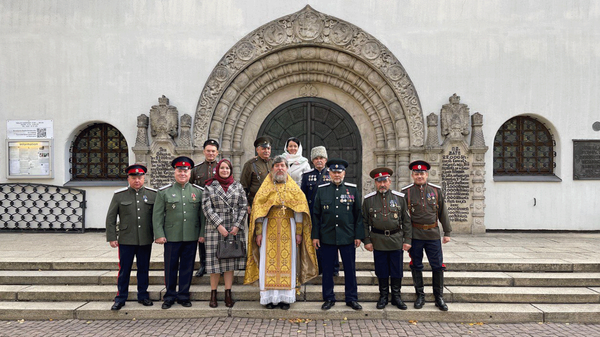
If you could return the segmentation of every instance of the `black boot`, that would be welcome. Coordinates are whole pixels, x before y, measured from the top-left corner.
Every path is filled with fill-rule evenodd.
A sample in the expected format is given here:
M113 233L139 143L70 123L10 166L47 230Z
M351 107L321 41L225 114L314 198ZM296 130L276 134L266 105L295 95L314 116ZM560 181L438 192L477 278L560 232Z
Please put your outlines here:
M200 262L200 267L196 274L195 273L195 277L202 277L206 272L206 252L205 243L198 243L199 258Z
M425 298L422 271L418 270L412 270L412 274L413 282L414 285L417 298L414 303L414 308L418 309L422 308L425 302Z
M439 308L440 310L444 311L448 311L448 307L445 303L443 297L443 287L444 289L443 280L443 271L433 271L433 281L432 279L433 287L433 292L435 299L435 306Z
M380 296L376 306L377 309L384 309L387 304L388 304L389 288L389 278L378 278L379 288L379 292Z
M402 301L401 296L401 286L402 278L391 278L392 299L391 303L393 304L391 305L396 305L399 309L403 310L407 310L407 305Z

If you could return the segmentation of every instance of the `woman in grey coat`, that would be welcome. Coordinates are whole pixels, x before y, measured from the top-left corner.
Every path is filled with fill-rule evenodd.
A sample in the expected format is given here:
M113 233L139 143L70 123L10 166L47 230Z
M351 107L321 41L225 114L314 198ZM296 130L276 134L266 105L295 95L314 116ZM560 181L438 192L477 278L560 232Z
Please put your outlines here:
M234 270L245 270L245 257L226 259L218 259L216 255L218 242L229 235L235 235L242 245L246 246L244 233L245 217L247 213L247 201L244 190L241 184L233 179L231 162L226 158L217 163L215 176L207 180L203 196L202 205L206 218L205 240L206 244L206 272L210 274L211 294L209 306L214 308L218 306L217 299L217 289L221 272L224 276L225 288L225 305L232 308L234 304L231 293Z

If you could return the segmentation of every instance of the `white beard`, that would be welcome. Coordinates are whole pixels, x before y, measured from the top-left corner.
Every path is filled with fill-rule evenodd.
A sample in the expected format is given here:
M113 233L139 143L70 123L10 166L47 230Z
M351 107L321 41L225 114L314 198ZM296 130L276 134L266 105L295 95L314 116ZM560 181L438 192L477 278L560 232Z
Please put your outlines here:
M285 183L287 179L287 174L285 173L274 173L274 174L273 178L276 183Z

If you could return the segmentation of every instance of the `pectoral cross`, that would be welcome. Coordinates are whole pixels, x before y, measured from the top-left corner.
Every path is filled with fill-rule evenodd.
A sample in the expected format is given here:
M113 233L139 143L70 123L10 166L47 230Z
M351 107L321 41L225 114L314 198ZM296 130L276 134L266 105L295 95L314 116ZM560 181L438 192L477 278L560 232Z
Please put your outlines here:
M285 212L287 208L283 205L282 206L281 211L281 215L284 216L285 216Z

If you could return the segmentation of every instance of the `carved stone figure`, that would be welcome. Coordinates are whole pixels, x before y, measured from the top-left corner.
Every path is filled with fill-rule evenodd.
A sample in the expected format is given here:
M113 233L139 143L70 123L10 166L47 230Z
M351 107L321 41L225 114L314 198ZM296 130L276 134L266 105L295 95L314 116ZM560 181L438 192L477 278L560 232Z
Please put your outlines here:
M441 114L441 130L442 136L447 137L453 140L463 139L463 137L469 134L469 109L466 104L460 104L460 98L455 92L449 99L449 104L442 105Z
M178 133L178 112L176 107L168 105L169 99L163 95L162 97L158 99L160 105L153 105L150 111L151 134L155 141L159 140L172 139L176 137Z

